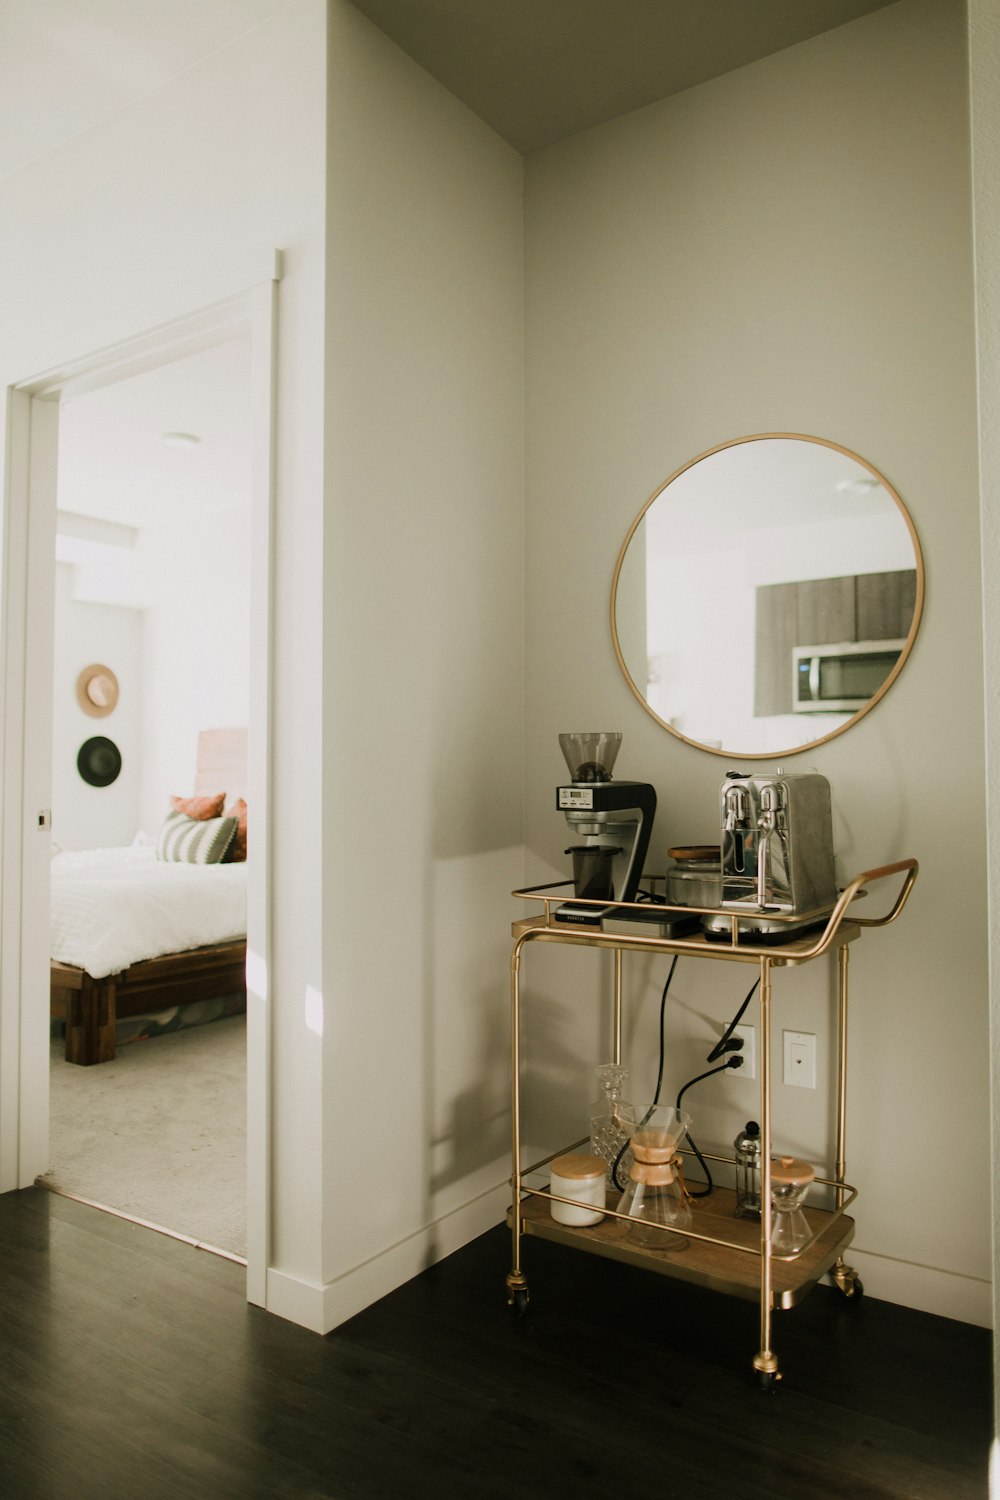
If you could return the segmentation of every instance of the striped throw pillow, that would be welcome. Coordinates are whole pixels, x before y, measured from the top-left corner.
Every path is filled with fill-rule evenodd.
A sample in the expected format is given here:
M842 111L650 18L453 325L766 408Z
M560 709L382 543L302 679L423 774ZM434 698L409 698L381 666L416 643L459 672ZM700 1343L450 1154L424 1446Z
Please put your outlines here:
M236 833L238 824L237 818L194 819L177 810L168 812L161 830L156 851L158 860L173 862L186 862L198 864L222 863Z

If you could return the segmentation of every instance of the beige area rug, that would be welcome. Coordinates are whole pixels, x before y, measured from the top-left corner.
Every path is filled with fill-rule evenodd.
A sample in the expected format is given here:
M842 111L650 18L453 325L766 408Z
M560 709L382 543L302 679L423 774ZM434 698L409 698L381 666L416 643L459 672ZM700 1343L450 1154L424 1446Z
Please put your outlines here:
M65 1063L61 1042L53 1043L50 1073L50 1171L39 1181L239 1256L245 1256L246 1016L238 1015L120 1046L114 1061L88 1067Z

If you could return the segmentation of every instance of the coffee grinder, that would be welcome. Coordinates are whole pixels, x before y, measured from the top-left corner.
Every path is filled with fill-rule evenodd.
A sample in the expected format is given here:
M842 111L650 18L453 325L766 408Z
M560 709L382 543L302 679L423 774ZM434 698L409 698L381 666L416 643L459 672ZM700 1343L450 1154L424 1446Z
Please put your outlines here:
M616 732L561 733L558 739L572 779L570 784L557 787L557 808L564 813L575 840L565 852L573 855L575 895L586 900L635 901L642 875L656 807L656 794L651 784L629 781L612 782L612 772L623 736ZM561 921L600 926L602 918L602 908L565 903L554 914Z

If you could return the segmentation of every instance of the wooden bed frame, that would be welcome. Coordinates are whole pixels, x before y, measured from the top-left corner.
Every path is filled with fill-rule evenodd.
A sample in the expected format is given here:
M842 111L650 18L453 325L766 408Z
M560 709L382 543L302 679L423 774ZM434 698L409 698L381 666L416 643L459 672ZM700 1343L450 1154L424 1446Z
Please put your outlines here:
M240 993L246 997L246 939L161 956L132 965L119 973L96 980L82 968L51 961L50 1016L65 1023L65 1060L88 1066L115 1058L116 1021L178 1005ZM209 795L224 789L228 802L246 794L246 729L204 730L199 736L194 795Z
M87 1065L113 1060L116 1048L116 1021L197 1001L242 992L245 1000L246 941L242 940L163 956L133 965L118 974L96 979L81 969L53 961L51 965L50 1015L65 1022L65 1057L68 1062Z

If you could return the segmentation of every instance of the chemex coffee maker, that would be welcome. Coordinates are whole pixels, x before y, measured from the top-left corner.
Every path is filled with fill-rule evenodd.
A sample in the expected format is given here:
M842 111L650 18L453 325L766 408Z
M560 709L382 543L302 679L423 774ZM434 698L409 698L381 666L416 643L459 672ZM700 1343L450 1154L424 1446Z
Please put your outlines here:
M617 732L560 733L559 740L572 780L557 788L557 808L564 813L575 840L565 852L573 857L575 896L587 900L634 901L638 891L656 808L656 794L651 784L612 780L612 772L623 737ZM600 926L602 918L601 907L577 905L571 902L557 908L555 915L559 920Z
M731 924L724 911L738 910L749 918L740 924L741 935L779 940L821 920L838 899L835 879L830 785L825 777L815 772L786 774L780 770L762 775L728 771L720 791L721 837L721 913L703 917L703 925L709 936L730 936ZM783 914L784 921L768 920L768 912ZM802 917L800 922L788 921L789 916Z

